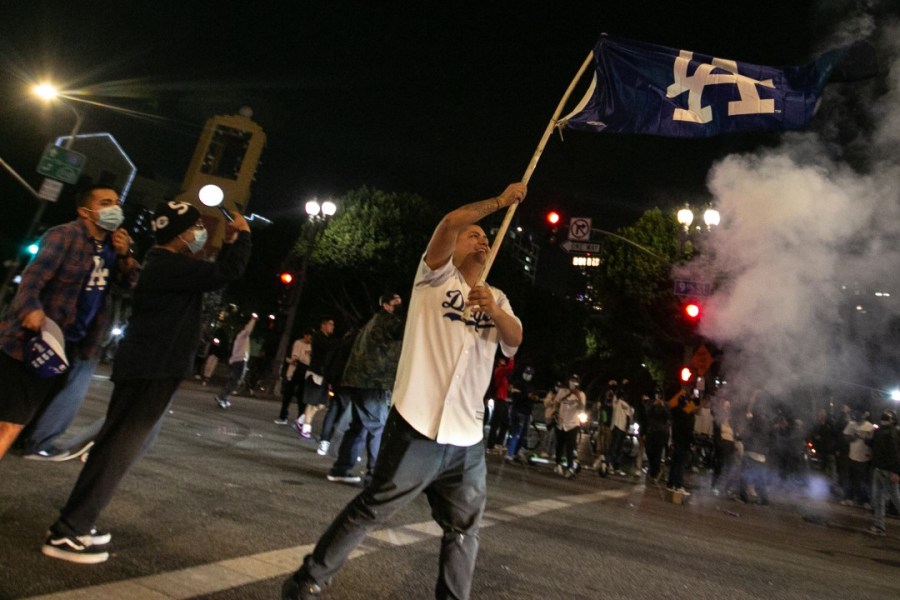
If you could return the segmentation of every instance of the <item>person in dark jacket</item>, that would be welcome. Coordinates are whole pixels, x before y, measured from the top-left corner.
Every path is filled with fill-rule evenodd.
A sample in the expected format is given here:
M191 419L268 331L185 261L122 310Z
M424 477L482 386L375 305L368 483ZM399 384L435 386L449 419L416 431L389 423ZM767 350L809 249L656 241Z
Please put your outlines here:
M900 511L900 465L900 431L897 427L896 415L893 411L887 410L881 416L879 427L875 430L871 442L872 455L870 463L873 469L872 500L874 512L874 521L869 530L872 534L880 536L886 535L885 524L885 509L888 496L898 511Z
M303 390L303 410L301 416L291 424L302 438L307 439L312 438L312 423L316 413L328 404L328 383L325 378L325 367L331 354L340 343L340 338L334 339L335 321L330 317L323 317L320 322L319 329L313 333L310 363L306 372Z
M668 443L671 417L669 409L659 394L655 394L654 402L646 409L646 440L645 444L648 463L648 470L647 477L655 483L659 481L663 453Z
M355 340L342 376L339 393L345 394L350 398L351 418L348 430L344 433L335 463L327 475L329 481L351 483L359 482L361 477L351 472L357 463L364 444L367 452L366 478L370 479L374 471L383 430L386 423L395 376L400 354L404 323L399 314L402 300L398 294L391 293L380 296L380 308L360 331Z
M126 472L152 443L158 422L165 413L181 381L191 375L194 355L200 340L202 295L206 292L220 288L242 276L251 252L249 225L239 213L232 212L233 222L228 223L224 245L215 262L195 259L192 255L202 251L207 238L198 209L184 202L170 201L158 205L152 221L157 245L148 251L134 295L132 316L115 358L111 378L115 384L103 426L67 502L52 525L42 550L45 555L79 563L96 563L108 560L109 553L102 547L110 541L110 534L99 532L95 527L96 519L111 500Z
M524 448L528 435L533 405L539 399L536 393L533 379L535 371L533 367L527 366L511 380L509 389L510 403L509 417L510 415L509 439L506 455L503 459L507 462L515 462L519 457L519 452Z
M672 455L667 483L667 487L670 491L674 491L684 495L690 495L684 486L684 471L690 455L690 448L693 440L694 420L694 413L698 410L699 406L696 399L690 395L689 391L685 388L669 401L671 412L671 423Z
M754 489L759 503L764 506L769 504L767 488L768 469L767 462L770 451L770 441L771 435L770 416L761 392L757 390L751 398L745 416L745 421L741 437L741 441L743 445L743 455L740 482L739 499L743 502L748 502L750 498L750 486Z

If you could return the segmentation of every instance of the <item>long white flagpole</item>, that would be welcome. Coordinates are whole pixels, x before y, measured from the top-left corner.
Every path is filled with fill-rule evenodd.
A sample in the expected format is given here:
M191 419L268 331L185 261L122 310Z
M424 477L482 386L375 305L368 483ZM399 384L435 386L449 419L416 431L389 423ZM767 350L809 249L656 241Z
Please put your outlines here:
M565 105L574 89L593 59L593 51L591 51L573 79L558 105L544 132L542 137L531 159L522 179L522 183L528 184L552 132ZM498 251L501 245L518 204L510 205L495 238L478 280L481 285L485 282Z

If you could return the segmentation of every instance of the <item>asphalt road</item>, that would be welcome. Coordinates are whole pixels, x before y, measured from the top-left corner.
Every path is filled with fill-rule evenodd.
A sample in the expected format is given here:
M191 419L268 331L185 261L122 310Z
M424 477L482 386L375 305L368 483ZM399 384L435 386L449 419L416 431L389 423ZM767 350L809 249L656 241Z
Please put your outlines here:
M359 488L325 481L332 459L316 455L314 442L303 441L288 427L273 424L279 405L274 399L235 397L231 410L218 409L212 398L215 389L187 381L178 393L155 446L128 475L97 526L113 532L110 561L99 565L79 565L44 557L40 552L43 533L65 500L81 467L81 462L37 463L10 454L0 464L0 598L25 598L161 600L166 598L277 599L284 576L293 571L330 521ZM548 467L508 465L490 454L488 503L472 598L499 599L683 599L900 599L900 521L889 518L887 538L874 538L865 533L870 517L863 511L799 494L774 493L772 506L745 505L711 495L702 473L688 478L696 490L686 506L668 502L663 491L634 477L602 479L586 470L570 481L553 475ZM336 577L327 597L337 599L422 599L431 597L437 571L438 535L423 497L396 515L384 528L371 535ZM100 373L74 426L76 432L102 415L112 386Z

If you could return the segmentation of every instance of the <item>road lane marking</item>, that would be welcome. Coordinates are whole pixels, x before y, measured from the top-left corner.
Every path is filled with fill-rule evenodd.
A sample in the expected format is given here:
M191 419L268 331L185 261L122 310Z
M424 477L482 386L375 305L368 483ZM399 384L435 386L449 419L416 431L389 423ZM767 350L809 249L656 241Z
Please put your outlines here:
M33 597L25 600L120 600L125 597L131 600L184 600L198 596L210 594L290 574L297 569L304 556L313 550L315 544L306 544L237 558L233 558L179 570ZM627 490L606 490L598 492L538 500L487 511L481 525L481 530L498 524L531 517L572 506L609 499L621 498L630 494ZM405 546L441 536L443 532L435 522L428 521L374 531L365 538L394 546ZM367 544L365 540L350 554L349 561L385 547Z

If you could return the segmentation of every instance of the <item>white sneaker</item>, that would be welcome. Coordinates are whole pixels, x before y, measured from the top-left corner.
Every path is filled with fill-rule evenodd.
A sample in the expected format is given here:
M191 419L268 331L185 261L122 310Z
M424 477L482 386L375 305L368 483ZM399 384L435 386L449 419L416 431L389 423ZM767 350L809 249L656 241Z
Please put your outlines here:
M555 474L560 475L564 475L565 472L561 464L557 464L554 470Z
M317 454L324 457L327 453L330 446L330 441L322 440L318 443Z

